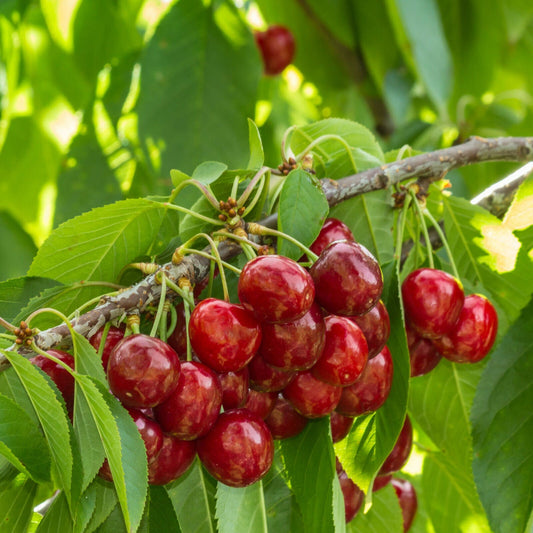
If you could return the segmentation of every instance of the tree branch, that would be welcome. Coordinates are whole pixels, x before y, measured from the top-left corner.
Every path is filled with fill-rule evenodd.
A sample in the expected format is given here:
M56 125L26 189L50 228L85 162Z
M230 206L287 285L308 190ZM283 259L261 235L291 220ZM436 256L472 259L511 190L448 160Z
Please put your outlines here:
M475 137L460 145L416 156L349 176L336 181L326 179L320 180L330 206L364 193L382 189L410 178L417 178L423 180L435 180L443 177L452 169L482 161L533 161L533 137L484 139ZM86 337L90 337L107 322L133 312L143 312L147 306L158 302L161 290L160 286L156 281L157 274L153 274L114 297L107 298L95 308L72 321L75 331ZM186 277L194 284L204 279L209 273L210 259L195 255L185 257L178 266L168 262L159 269L175 283L182 277ZM47 350L56 346L71 343L69 331L66 325L60 325L41 332L34 336L34 341L39 348ZM223 241L219 246L219 252L222 260L227 261L238 255L241 251L240 247L232 241ZM4 357L0 355L0 371L4 370L10 365ZM27 349L15 345L10 349L17 349L22 353L29 353ZM272 225L276 221L270 217L261 223Z

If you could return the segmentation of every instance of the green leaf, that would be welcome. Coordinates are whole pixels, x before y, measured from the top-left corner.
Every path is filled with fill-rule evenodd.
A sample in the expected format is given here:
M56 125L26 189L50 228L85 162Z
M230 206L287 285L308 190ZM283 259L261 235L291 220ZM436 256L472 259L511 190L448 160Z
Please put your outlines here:
M86 494L94 493L94 510L85 529L85 533L91 533L97 529L109 516L116 507L120 517L120 507L116 504L118 503L117 494L112 484L97 477L91 484L86 491ZM78 522L83 525L82 517L80 515ZM88 497L92 500L92 495Z
M26 533L27 529L32 517L34 500L37 490L37 484L29 478L19 483L13 484L11 490L0 493L0 533Z
M30 416L10 398L0 394L0 454L4 455L14 466L37 482L43 482L50 481L51 458L47 448L46 442L38 426Z
M202 160L222 160L237 169L248 162L242 149L248 139L248 131L244 118L253 116L258 82L262 73L252 34L235 9L226 2L216 8L209 2L198 2L194 0L182 0L173 5L164 15L141 57L142 72L137 110L139 119L139 135L151 156L152 162L159 175L166 175L177 161L184 172L189 173Z
M318 235L326 217L329 209L327 201L319 185L309 173L299 169L291 172L284 182L279 198L278 221L279 230L291 236L299 241L305 246L310 246ZM278 237L278 252L295 260L302 256L303 252L299 247L283 238Z
M247 533L267 533L268 529L267 524L265 502L262 482L259 481L251 485L243 488L230 487L219 482L217 485L216 496L216 515L218 526L219 533L232 533L236 531Z
M2 350L2 352L9 361L20 379L36 413L47 441L60 486L64 489L70 506L75 502L79 488L73 482L73 452L71 446L71 436L66 412L47 380L35 366L22 356L16 353Z
M150 489L149 516L150 532L153 533L161 532L170 533L181 533L175 512L168 494L164 487L152 485Z
M170 172L172 183L174 187L178 187L181 183L192 178L188 175L180 170L175 169L171 169Z
M32 239L24 230L16 219L8 211L0 211L0 256L3 260L0 264L0 279L8 279L24 275L28 268L37 249Z
M264 163L264 151L261 138L258 127L253 120L249 119L248 120L249 138L250 152L250 156L247 167L253 169L258 169L262 167Z
M0 283L0 316L9 322L13 321L20 311L20 309L26 305L30 298L46 289L58 285L56 281L47 278L35 277L23 277L1 282Z
M213 533L217 530L215 519L215 497L216 481L204 471L198 458L193 465L176 481L166 486L167 491L178 519L182 533Z
M76 375L76 383L82 390L92 414L108 459L115 486L127 529L137 530L141 520L147 494L147 475L146 450L136 425L129 414L101 383L85 375Z
M52 502L52 504L48 510L37 528L36 533L69 533L73 532L73 524L65 492L59 492Z
M335 444L335 450L347 474L367 495L368 500L371 496L369 489L381 465L392 449L401 430L405 416L409 387L409 358L401 305L398 279L394 271L394 263L383 266L385 285L385 289L382 297L389 314L391 326L391 333L387 344L391 352L394 367L393 378L390 393L383 406L373 413L356 418L348 436L343 440Z
M344 522L335 525L334 518L334 508L333 483L337 483L335 467L335 456L331 440L329 417L310 421L301 434L296 437L280 441L280 447L285 468L285 473L302 513L305 532L344 531Z
M530 303L523 311L519 319L510 329L493 353L480 379L471 413L474 453L473 467L476 484L491 525L494 530L502 533L524 531L533 510L533 495L530 481L533 477L533 451L530 440L533 429L533 419L530 407L533 401L533 386L531 379L533 368L533 342L531 335L533 324L533 304Z
M193 179L195 179L205 185L209 185L218 179L228 168L226 164L216 161L207 161L202 163L195 168L191 177Z

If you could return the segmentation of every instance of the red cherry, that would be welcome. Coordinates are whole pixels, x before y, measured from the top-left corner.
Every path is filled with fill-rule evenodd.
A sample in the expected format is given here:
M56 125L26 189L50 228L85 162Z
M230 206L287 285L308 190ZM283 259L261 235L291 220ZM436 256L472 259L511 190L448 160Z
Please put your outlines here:
M361 506L364 500L364 494L358 486L349 478L343 469L338 475L339 480L344 499L345 509L345 520L347 524L355 517Z
M401 469L406 463L412 449L413 433L412 425L408 416L407 415L397 440L391 452L387 457L379 471L379 475L384 475L391 474Z
M279 440L289 438L297 435L302 432L307 424L308 419L299 414L283 396L279 395L276 399L271 412L265 419L265 422L271 431L273 438Z
M437 349L435 345L436 340L432 340L421 337L406 324L406 330L408 343L410 362L410 376L415 377L427 374L436 367L442 358L442 354Z
M365 368L360 376L355 383L342 389L341 397L337 406L336 410L340 413L347 416L358 416L375 411L384 404L389 394L392 383L393 371L393 363L391 353L386 346L377 356L369 360Z
M255 33L255 39L263 60L264 70L265 74L271 76L279 74L292 62L295 51L295 43L293 35L289 29L280 25L272 25L265 31Z
M105 343L102 353L102 364L105 370L107 369L107 365L111 351L116 345L124 337L125 327L118 328L114 326L111 326L108 331L106 336ZM102 327L93 335L89 339L90 343L97 352L100 347L101 341L105 327Z
M180 362L176 353L170 346L159 339L142 334L136 334L123 338L112 351L108 362L107 375L111 391L125 406L141 408L152 407L164 401L173 391L177 385L180 373Z
M59 390L65 402L68 414L73 412L75 384L74 377L60 365L48 358L42 355L37 355L30 359L30 362L45 372L55 384ZM74 369L75 363L73 356L64 351L56 350L48 350L47 352Z
M376 477L373 484L372 491L374 492L379 490L383 488L387 485L389 484L392 479L392 474L387 474L389 475L384 475L376 476Z
M330 384L343 387L354 383L361 374L367 363L368 355L368 347L364 336L359 326L346 317L332 315L325 317L326 331L326 343L321 356L311 370L314 377Z
M262 419L245 409L228 410L220 415L212 429L203 437L197 440L197 450L200 460L211 475L224 484L235 487L244 487L257 481L265 475L272 465L274 449L272 436L266 424Z
M374 257L365 247L358 243L343 241L336 241L328 246L309 270L315 284L316 300L329 312L333 314L350 316L363 314L369 311L379 300L383 287L383 277L378 263Z
M416 492L413 485L407 480L393 478L391 482L399 501L402 512L403 524L403 531L407 532L411 526L418 507Z
M267 363L271 365L286 371L303 370L309 369L315 364L322 353L325 344L326 328L321 309L317 304L313 303L308 312L298 319L282 324L262 324L262 342L259 352Z
M402 284L402 298L405 311L406 321L420 336L431 338L437 338L449 332L454 328L462 308L464 299L464 292L458 281L451 275L441 270L428 268L421 268L412 272L407 276Z
M261 355L257 354L248 365L248 367L250 374L250 381L252 388L258 391L265 391L273 392L282 390L292 380L296 373L283 371L267 364Z
M168 337L167 342L176 352L181 360L185 361L187 358L187 331L185 314L183 302L181 302L174 307L176 308L177 321L174 329Z
M144 415L140 410L132 408L127 408L128 412L133 419L140 433L145 445L148 463L149 464L155 460L163 445L163 432L158 423Z
M479 361L487 355L492 347L496 337L498 325L498 318L495 308L488 299L481 295L473 294L466 297L457 322L454 329L446 335L435 341L435 345L444 356L452 362L463 363L474 363Z
M277 396L277 392L264 392L251 389L248 392L248 397L243 407L260 418L263 419L267 418L273 409Z
M164 485L175 480L185 473L193 462L196 454L196 448L195 441L184 441L170 435L164 435L163 440L163 444L157 457L149 466L149 483L155 485Z
M193 349L200 360L214 370L220 373L240 370L252 359L259 347L261 340L261 329L257 320L241 306L213 298L209 298L202 301L196 306L191 314L189 326L190 341Z
M338 240L355 241L353 234L349 227L343 222L335 218L327 218L324 223L317 237L310 247L310 248L316 255L320 255L325 248L330 244Z
M295 261L286 257L277 255L266 255L254 258L245 265L239 278L238 287L238 296L243 306L252 313L260 322L275 323L291 322L303 316L310 308L314 300L315 290L312 279L308 272Z
M192 440L207 433L214 423L219 414L222 402L222 390L216 374L209 368L201 363L191 362L184 362L181 366L181 374L176 388L166 400L154 408L154 415L164 431L172 434L182 440Z
M332 435L332 439L333 443L338 442L346 437L350 431L351 427L352 427L354 418L353 417L345 416L341 414L336 411L333 411L330 416L330 422Z
M316 418L324 416L332 412L337 405L343 388L332 385L317 379L309 371L298 373L295 377L283 391L283 395L293 406L299 413L308 418Z
M225 410L242 407L245 403L248 396L249 380L249 367L245 367L237 372L231 372L220 374L218 376L222 391L222 405Z
M370 359L376 356L385 346L390 334L390 320L388 312L383 302L381 300L365 314L349 318L357 324L362 330L368 345L368 358Z

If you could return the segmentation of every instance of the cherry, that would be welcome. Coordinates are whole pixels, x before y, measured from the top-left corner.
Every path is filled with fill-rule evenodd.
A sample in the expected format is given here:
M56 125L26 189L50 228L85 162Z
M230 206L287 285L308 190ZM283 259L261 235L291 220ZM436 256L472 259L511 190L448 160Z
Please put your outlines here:
M441 270L428 268L421 268L412 272L407 276L402 284L402 296L406 319L407 323L421 336L431 338L437 338L451 331L458 320L464 301L464 292L459 282L451 275Z
M154 415L164 431L170 433L180 439L185 440L193 440L207 433L214 423L219 414L222 402L222 390L216 374L209 368L201 363L191 362L183 362L181 366L181 374L176 388L164 402L155 407Z
M312 375L310 371L298 373L295 377L283 391L283 395L293 406L299 413L308 418L316 418L324 416L332 412L336 407L341 395L342 388L319 380Z
M339 402L336 409L340 413L347 416L358 416L375 411L384 404L389 394L392 383L393 371L393 363L391 353L386 346L377 356L369 360L365 368L360 376L355 383L347 387L343 388Z
M358 316L350 317L362 330L368 345L368 358L370 359L376 356L385 346L390 334L390 320L388 312L383 302L380 299L367 313Z
M176 324L174 329L168 337L167 342L176 352L181 360L187 360L187 332L185 312L183 302L181 302L175 306L177 318Z
M231 372L220 374L218 376L222 391L222 405L225 410L241 407L244 405L248 396L249 378L249 367L245 367L237 372Z
M252 388L258 391L279 391L286 387L295 375L295 372L287 372L276 368L266 363L263 357L259 354L252 359L248 366L250 377L250 381Z
M352 427L354 418L353 417L345 416L335 411L333 411L330 416L330 423L332 435L332 442L334 443L338 442L346 437L350 431L351 427Z
M408 416L407 415L397 440L392 450L385 460L379 471L379 475L384 475L391 474L401 469L406 463L412 449L413 433L412 425Z
M399 501L402 512L403 524L403 531L407 532L411 526L418 507L416 492L413 485L407 480L393 478L391 482Z
M102 364L105 370L107 369L107 365L111 351L118 343L124 337L125 327L119 327L111 326L108 331L105 339L105 343L102 352ZM105 328L103 327L88 339L90 343L97 352L99 350L103 333Z
M297 370L305 370L311 368L316 362L322 353L325 344L326 332L325 324L320 307L314 302L308 312L301 317L293 321L281 324L262 324L263 337L259 352L267 363L271 365L286 371Z
M193 349L200 360L214 370L220 373L240 370L252 359L259 347L261 340L261 329L259 324L250 313L241 306L213 298L209 298L200 302L194 309L190 316L189 327L190 341Z
M353 384L361 374L367 363L368 355L368 347L362 331L359 326L346 317L332 315L325 317L326 331L326 343L321 356L311 370L314 377L336 386L345 386Z
M248 392L248 397L243 407L260 418L263 419L267 418L273 409L277 396L277 392L264 392L251 389Z
M176 353L170 346L159 339L142 334L134 334L121 340L112 351L108 362L107 373L108 380L111 391L125 406L142 408L147 407L152 407L164 401L173 391L177 385L180 373L180 362Z
M30 362L45 372L55 384L59 390L65 402L68 413L72 415L74 403L75 380L72 375L60 365L43 355L39 354L30 359ZM73 356L66 352L58 350L48 350L47 352L74 369L75 363Z
M271 431L273 438L279 440L289 438L301 433L307 424L308 419L299 414L292 406L282 395L278 395L274 403L273 408L269 415L265 418L265 422Z
M154 461L161 449L163 444L163 432L158 423L146 416L139 409L129 408L127 410L134 421L140 433L145 445L148 463L149 464Z
M473 294L466 297L457 323L452 331L434 342L442 355L453 362L462 363L476 363L485 357L492 347L495 340L498 326L498 318L495 308L487 298L477 294Z
M264 31L255 32L255 39L263 60L264 70L265 74L271 76L279 74L292 62L295 51L295 42L291 31L286 27L279 25L271 25Z
M149 483L155 485L164 485L175 480L185 473L194 460L196 453L196 446L195 441L184 441L170 435L164 435L161 449L155 460L149 464Z
M364 500L364 494L358 486L349 478L344 470L341 470L341 472L337 474L340 484L344 499L345 509L345 520L347 524L355 517L361 506Z
M310 248L316 255L320 255L327 246L335 241L342 240L351 241L355 241L353 234L349 227L343 222L335 218L327 218L324 223L315 241L311 244Z
M435 345L436 339L432 340L421 337L406 324L406 330L408 343L410 362L410 376L415 377L427 374L436 367L442 358L442 354L437 349Z
M325 249L311 268L310 273L315 284L316 300L329 312L333 314L350 316L363 314L370 310L379 300L383 287L383 279L381 270L378 263L374 257L365 247L358 243L345 241L335 241Z
M203 437L197 440L197 448L198 456L209 473L218 480L227 485L235 487L243 487L251 484L262 478L272 465L274 449L272 436L266 424L261 418L245 409L227 410L220 415L211 430Z
M389 475L378 475L374 480L374 481L372 489L373 492L377 491L383 488L387 485L389 484L392 479L392 474L387 474Z
M265 255L254 258L245 265L239 278L238 287L238 296L243 306L252 313L260 322L275 323L291 322L303 316L310 308L314 300L315 290L310 274L295 261L286 257L277 255Z

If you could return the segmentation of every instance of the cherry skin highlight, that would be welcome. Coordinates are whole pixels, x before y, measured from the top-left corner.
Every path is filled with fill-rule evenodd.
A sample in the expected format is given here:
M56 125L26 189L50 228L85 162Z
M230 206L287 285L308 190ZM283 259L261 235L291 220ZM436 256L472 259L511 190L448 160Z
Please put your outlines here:
M203 437L197 440L197 453L204 466L213 477L225 484L234 487L245 487L259 480L265 475L272 465L274 450L272 435L264 421L256 415L244 409L227 410L220 415L212 429Z
M123 338L112 351L108 362L107 373L108 380L111 391L125 406L138 408L153 407L166 400L176 387L180 373L180 362L176 353L169 345L158 339L142 334L136 334Z

